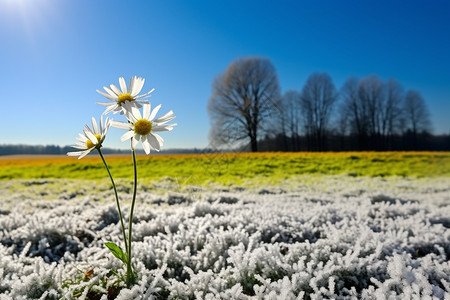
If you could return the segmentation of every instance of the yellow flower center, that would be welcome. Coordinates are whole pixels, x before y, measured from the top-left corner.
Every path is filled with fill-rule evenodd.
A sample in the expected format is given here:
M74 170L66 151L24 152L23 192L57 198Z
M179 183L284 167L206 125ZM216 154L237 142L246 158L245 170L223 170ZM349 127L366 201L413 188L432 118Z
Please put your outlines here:
M126 93L124 94L120 94L118 97L118 104L120 105L126 101L132 101L136 100L129 94L131 93Z
M141 119L134 123L134 132L136 133L144 136L147 135L151 132L152 128L152 123L149 121L145 119Z
M95 145L88 139L86 143L87 148L89 149L96 146L97 145ZM95 134L94 136L96 137L98 142L100 142L101 138L101 135L99 135Z

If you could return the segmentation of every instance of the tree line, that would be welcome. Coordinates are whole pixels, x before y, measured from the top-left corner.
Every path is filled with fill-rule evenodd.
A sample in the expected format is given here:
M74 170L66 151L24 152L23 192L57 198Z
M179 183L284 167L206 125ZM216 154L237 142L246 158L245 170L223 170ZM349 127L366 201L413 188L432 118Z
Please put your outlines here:
M13 144L0 144L0 156L7 155L66 155L66 153L74 150L73 146L45 145L35 145ZM215 152L215 149L209 148L173 148L171 149L164 149L159 152L152 152L153 155L164 154L198 154L211 153ZM105 147L101 149L103 154L120 154L129 155L131 150L127 149L117 149ZM143 150L137 148L136 153L139 154L146 154ZM96 154L91 154L93 155L98 157Z
M73 151L73 146L45 145L35 145L13 144L4 144L0 146L0 155L66 155L66 152ZM102 148L102 152L105 154L116 154L129 153L129 151L107 148Z
M433 136L430 115L425 100L418 90L405 90L395 78L384 80L374 74L360 79L353 77L348 78L340 89L335 86L331 77L326 73L314 73L308 77L301 90L290 90L281 95L276 69L267 58L251 57L237 59L222 73L215 78L212 85L212 94L208 103L211 126L209 137L211 144L218 148L223 147L254 151L332 151L369 150L381 151L392 150L450 150L450 135Z

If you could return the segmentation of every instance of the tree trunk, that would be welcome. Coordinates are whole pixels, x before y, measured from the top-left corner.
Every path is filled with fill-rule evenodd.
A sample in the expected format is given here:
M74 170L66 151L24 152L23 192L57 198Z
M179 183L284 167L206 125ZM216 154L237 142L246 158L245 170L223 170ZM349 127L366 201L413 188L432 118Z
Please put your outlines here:
M251 151L253 152L257 152L258 150L257 144L257 140L256 136L251 136Z

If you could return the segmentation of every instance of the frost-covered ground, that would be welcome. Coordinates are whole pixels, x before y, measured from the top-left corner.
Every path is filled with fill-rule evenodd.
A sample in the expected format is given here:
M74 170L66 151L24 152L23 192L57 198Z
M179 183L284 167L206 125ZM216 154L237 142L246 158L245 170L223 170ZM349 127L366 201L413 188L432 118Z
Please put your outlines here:
M446 178L425 179L379 178L355 178L343 176L315 176L288 182L285 187L243 188L237 187L225 188L178 186L172 182L161 182L153 186L140 186L133 235L135 266L140 277L137 285L130 289L120 287L116 276L110 270L123 274L122 264L106 248L102 243L109 240L121 245L121 233L113 197L107 182L70 181L58 180L0 182L0 299L69 299L75 297L90 299L105 299L121 290L116 299L406 299L450 299L450 180ZM123 197L130 187L126 183L119 193ZM128 216L128 202L122 206Z

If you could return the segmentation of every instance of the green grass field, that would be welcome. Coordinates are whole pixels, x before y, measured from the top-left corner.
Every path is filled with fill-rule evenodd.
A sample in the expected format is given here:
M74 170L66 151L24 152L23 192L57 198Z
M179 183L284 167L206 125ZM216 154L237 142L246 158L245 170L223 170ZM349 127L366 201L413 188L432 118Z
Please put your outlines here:
M224 185L240 185L250 182L261 184L278 184L301 175L331 175L344 174L355 177L360 176L385 177L393 176L408 177L450 177L450 152L345 152L343 153L249 153L226 154L160 155L138 156L138 172L139 180L146 182L165 179L174 180L180 184L206 185L213 183ZM5 157L0 160L0 180L21 179L52 178L82 179L97 180L103 179L108 176L100 158L93 156L79 160L68 157L22 157ZM131 179L133 175L131 155L129 156L110 156L106 158L114 178Z

